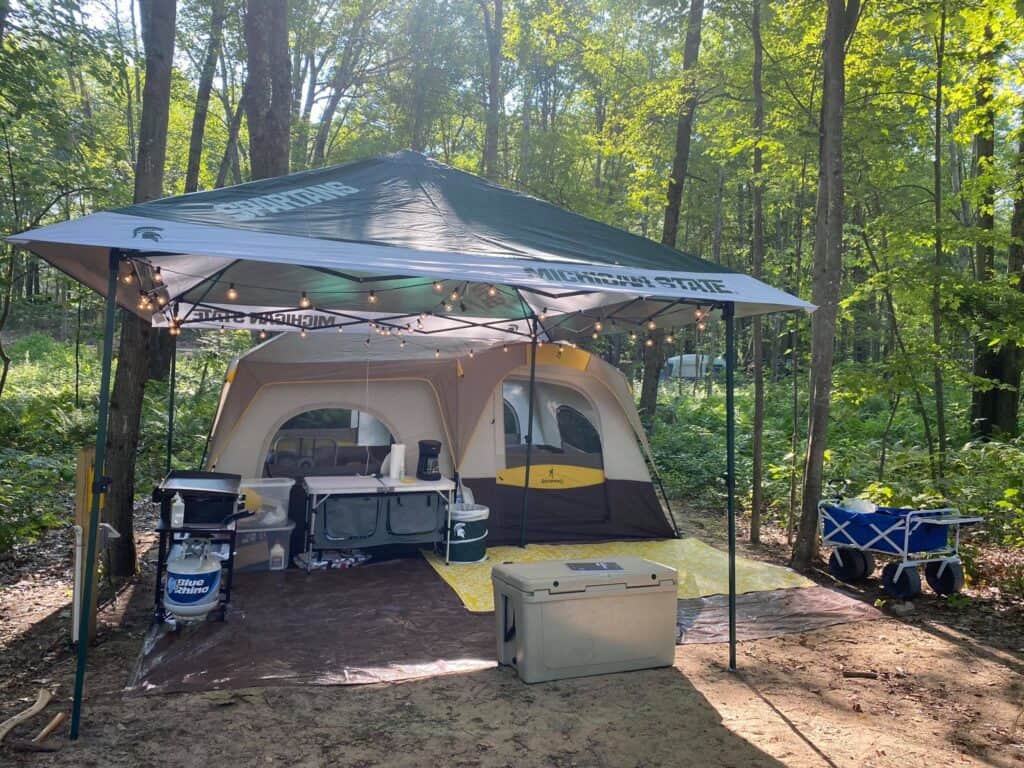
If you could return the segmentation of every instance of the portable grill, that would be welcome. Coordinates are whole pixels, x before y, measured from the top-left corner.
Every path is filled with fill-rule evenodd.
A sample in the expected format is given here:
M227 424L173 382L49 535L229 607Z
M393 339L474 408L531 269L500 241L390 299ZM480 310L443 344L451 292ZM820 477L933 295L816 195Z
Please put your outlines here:
M194 471L172 471L153 492L153 501L160 504L161 512L158 526L158 553L155 595L155 621L195 620L204 618L215 609L219 609L221 621L225 619L231 595L236 541L236 521L253 513L242 510L239 475ZM190 574L184 579L179 571L188 558L197 559L194 551L201 551L202 574ZM184 501L184 520L181 526L173 527L171 519L171 505L176 494ZM174 589L186 583L191 591L186 599L179 599ZM196 584L211 592L216 592L216 599L198 594ZM220 561L221 571L212 570L206 564ZM168 591L172 593L167 605Z

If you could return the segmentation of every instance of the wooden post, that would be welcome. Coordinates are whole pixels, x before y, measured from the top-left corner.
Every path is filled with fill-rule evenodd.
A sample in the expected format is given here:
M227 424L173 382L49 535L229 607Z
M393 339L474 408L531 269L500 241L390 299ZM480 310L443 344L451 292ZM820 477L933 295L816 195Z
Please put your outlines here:
M90 446L78 449L76 461L75 496L75 524L81 532L75 543L81 543L82 549L79 553L78 568L84 568L85 552L85 538L89 530L91 517L95 453L95 446ZM95 639L96 630L97 590L92 590L89 620L89 643ZM82 597L84 579L80 577L77 580L77 591L73 597L76 609ZM78 625L78 613L73 610L71 638L75 641L75 629ZM98 560L94 565L93 579L95 583L98 567Z

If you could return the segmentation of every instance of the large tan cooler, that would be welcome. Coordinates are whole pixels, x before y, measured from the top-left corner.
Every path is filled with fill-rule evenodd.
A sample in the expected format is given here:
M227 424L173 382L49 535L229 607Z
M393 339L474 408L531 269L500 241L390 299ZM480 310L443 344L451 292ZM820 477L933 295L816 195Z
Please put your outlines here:
M625 557L596 562L549 561L495 566L492 571L497 638L498 662L515 667L522 681L529 683L565 678L667 666L673 664L676 638L677 604L677 572L672 568L637 557Z

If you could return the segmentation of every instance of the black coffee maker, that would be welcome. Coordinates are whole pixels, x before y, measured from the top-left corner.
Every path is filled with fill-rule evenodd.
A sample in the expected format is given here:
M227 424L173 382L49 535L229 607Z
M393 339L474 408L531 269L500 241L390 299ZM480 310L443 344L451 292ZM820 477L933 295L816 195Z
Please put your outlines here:
M440 471L439 456L442 445L440 441L432 440L421 440L418 442L419 454L416 476L419 480L430 481L435 481L440 480L442 476Z

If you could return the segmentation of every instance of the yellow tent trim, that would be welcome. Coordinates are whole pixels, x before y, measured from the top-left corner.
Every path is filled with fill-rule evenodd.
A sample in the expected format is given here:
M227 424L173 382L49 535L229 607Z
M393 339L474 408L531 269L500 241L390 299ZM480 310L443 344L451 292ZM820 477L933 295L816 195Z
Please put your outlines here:
M546 344L537 347L537 363L541 365L562 366L576 369L582 371L586 369L590 360L590 353L564 344ZM526 366L530 365L530 350L526 349Z
M486 562L469 564L445 564L443 557L431 552L424 554L433 568L455 591L468 610L475 612L493 612L493 594L491 582L491 568L496 564L511 562L533 562L545 560L606 560L624 556L638 556L675 568L678 574L678 596L683 599L728 593L727 554L695 538L652 541L614 542L591 544L534 544L524 548L505 546L489 548ZM738 593L810 587L815 584L790 569L743 558L737 558L736 568Z
M544 490L560 490L586 487L604 483L605 477L602 469L556 464L536 464L531 466L530 481L530 488ZM496 471L496 484L522 487L525 482L525 466L522 466Z

